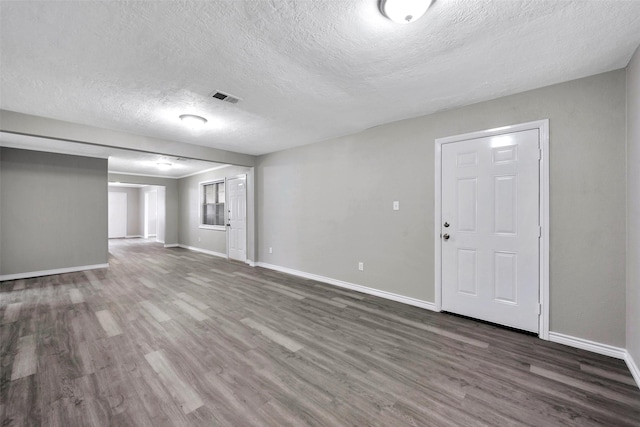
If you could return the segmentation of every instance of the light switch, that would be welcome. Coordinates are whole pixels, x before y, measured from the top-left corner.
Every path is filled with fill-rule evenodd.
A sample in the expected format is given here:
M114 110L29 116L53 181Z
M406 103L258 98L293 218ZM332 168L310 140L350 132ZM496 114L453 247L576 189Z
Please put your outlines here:
M399 210L399 201L394 201L393 204L393 210Z

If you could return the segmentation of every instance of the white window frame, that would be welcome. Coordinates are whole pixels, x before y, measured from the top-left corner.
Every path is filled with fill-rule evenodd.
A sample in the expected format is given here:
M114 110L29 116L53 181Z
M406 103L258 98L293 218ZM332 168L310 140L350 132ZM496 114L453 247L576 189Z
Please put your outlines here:
M222 179L218 179L199 182L198 189L199 193L198 202L199 202L197 211L198 213L198 220L199 228L203 229L220 230L226 230L227 215L226 204L226 179L224 178ZM224 205L225 205L223 220L223 225L213 225L203 224L204 193L204 186L212 184L220 184L224 187L225 195Z

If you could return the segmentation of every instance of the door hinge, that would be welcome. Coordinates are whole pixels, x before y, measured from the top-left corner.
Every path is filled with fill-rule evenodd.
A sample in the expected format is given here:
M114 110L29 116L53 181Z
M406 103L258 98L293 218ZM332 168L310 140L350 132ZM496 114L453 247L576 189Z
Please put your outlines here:
M541 313L541 304L537 304L537 315L540 315Z
M542 228L540 225L538 228L538 237L541 238L542 234Z
M538 151L538 160L541 160L542 156L542 151L540 148Z

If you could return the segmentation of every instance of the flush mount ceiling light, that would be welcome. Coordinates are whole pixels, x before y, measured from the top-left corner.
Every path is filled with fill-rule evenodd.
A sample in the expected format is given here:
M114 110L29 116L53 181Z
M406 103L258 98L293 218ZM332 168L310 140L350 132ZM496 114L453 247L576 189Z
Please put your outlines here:
M397 23L406 24L413 22L423 16L434 0L380 0L380 10L384 16Z
M166 170L171 168L172 166L172 164L168 162L158 162L157 165L160 168L158 169Z
M179 116L180 119L187 125L192 128L195 128L200 127L207 123L207 119L203 117L195 115L189 114L184 114Z

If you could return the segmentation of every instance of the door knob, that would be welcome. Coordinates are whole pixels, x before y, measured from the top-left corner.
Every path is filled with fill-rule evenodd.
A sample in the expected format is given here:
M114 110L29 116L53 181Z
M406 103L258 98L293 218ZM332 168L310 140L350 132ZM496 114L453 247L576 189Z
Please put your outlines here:
M450 238L449 234L445 234L441 237L446 241Z

